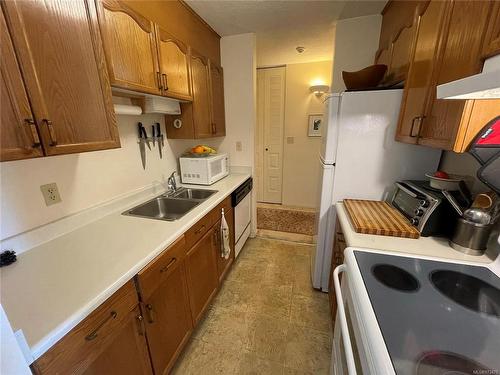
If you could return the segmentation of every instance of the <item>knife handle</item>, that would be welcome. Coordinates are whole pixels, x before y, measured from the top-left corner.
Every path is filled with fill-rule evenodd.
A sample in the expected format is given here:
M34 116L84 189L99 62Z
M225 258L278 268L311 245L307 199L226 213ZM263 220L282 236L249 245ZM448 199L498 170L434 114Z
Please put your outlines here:
M155 138L155 127L156 126L152 125L152 137Z
M161 127L160 123L157 122L156 125L156 132L158 137L161 137L162 133L161 132Z
M140 121L138 124L138 128L139 138L142 138L142 124Z

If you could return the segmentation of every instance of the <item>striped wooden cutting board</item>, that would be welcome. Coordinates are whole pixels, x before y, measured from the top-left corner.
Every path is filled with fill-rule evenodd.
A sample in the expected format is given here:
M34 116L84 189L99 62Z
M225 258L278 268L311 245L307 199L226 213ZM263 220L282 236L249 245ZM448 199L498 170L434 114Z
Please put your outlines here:
M344 199L344 205L354 228L357 233L381 235L416 239L419 238L419 232L402 214L386 202L380 201L361 200L353 199Z

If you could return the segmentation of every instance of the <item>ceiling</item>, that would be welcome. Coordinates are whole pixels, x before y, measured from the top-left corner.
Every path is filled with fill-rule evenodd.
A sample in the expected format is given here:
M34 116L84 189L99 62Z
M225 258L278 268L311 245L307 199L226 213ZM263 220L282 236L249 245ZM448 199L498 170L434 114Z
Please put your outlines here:
M257 41L257 66L265 66L316 61L331 60L333 56L333 47L335 24L337 20L375 14L379 14L385 5L386 0L325 0L321 1L313 0L283 0L279 1L269 0L189 0L185 1L221 36L225 36L251 32L256 33ZM298 45L305 47L305 51L299 55L295 49Z

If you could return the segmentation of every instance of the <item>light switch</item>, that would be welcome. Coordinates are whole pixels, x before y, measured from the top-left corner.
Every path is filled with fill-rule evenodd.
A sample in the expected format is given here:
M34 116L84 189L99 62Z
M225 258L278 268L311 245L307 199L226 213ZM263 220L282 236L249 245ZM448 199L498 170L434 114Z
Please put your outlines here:
M236 144L236 151L242 151L242 143L241 141L237 141Z
M294 144L294 137L286 137L287 143L288 144Z

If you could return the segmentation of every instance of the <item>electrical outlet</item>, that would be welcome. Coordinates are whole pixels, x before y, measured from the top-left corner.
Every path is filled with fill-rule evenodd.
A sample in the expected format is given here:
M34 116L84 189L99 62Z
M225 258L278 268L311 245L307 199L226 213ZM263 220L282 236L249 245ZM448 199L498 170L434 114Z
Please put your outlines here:
M61 198L59 193L58 188L56 183L51 183L49 184L41 185L40 188L46 204L48 206L61 202Z
M241 141L237 141L236 144L236 151L242 151L242 143Z

